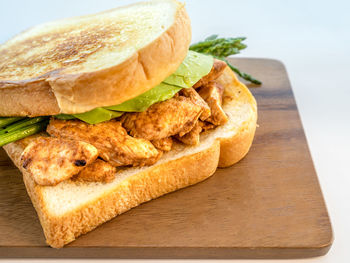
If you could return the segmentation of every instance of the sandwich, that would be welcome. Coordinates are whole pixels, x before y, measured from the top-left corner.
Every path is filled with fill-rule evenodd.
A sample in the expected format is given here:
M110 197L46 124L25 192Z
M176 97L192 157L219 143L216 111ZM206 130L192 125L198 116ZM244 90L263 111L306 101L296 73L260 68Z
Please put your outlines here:
M252 143L256 127L257 115L256 101L245 85L239 81L232 69L223 59L190 50L191 34L190 20L183 4L174 0L165 0L139 3L95 14L55 21L34 27L16 36L0 46L0 143L14 163L22 173L26 188L38 215L48 246L60 248L112 218L141 204L171 192L200 182L211 176L218 167L228 167L242 159L247 153Z

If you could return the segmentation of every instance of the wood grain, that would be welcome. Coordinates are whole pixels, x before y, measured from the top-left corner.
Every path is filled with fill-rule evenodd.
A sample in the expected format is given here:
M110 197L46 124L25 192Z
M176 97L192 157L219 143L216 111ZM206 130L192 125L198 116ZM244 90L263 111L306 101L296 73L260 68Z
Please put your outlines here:
M253 145L248 155L240 162L232 167L218 170L213 177L199 184L178 191L144 204L106 223L62 249L58 250L46 246L39 221L28 197L20 174L4 152L0 150L0 257L48 257L91 258L298 258L324 255L329 249L333 241L331 225L311 158L293 95L284 66L279 61L263 59L234 59L232 62L263 81L263 87L251 89L257 99L259 112L259 125Z

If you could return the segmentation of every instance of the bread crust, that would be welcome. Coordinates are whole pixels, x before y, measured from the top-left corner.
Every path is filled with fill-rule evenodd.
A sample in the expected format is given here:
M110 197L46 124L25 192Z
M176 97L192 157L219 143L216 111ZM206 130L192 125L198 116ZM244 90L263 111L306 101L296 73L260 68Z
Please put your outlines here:
M116 105L139 95L154 87L175 71L186 56L191 39L191 31L190 20L183 4L174 1L177 5L177 9L173 24L162 34L149 44L138 50L130 57L118 65L92 72L83 72L76 74L65 74L64 70L54 70L36 78L15 81L7 80L0 80L0 116L31 116L54 115L62 113L72 114L85 112L98 107Z
M254 137L257 124L257 107L256 100L245 85L239 81L235 74L230 70L226 68L225 72L221 78L218 79L219 83L225 87L230 86L235 86L240 91L238 96L244 96L248 103L251 105L253 114L251 114L249 119L244 122L240 127L238 132L234 136L220 139L221 144L220 149L220 157L219 162L217 166L222 168L230 166L236 163L242 159L248 152L251 146ZM232 94L226 94L226 100L228 99L227 97L231 98ZM228 93L231 91L227 88L226 91ZM226 104L232 103L232 101L226 102ZM224 105L225 103L225 97L224 99Z
M53 247L59 248L72 241L80 235L90 231L99 225L128 210L142 203L176 190L202 181L211 176L218 167L224 167L234 164L243 158L251 146L255 131L257 116L257 109L255 100L247 88L239 82L231 70L227 68L219 81L227 90L224 100L224 109L237 107L237 102L242 103L249 108L249 116L241 124L236 132L229 136L225 135L231 131L225 131L223 136L214 136L214 140L209 140L210 144L199 151L193 152L182 151L180 158L166 159L128 177L111 189L102 193L99 197L60 216L53 215L48 209L43 192L43 187L35 184L32 179L20 165L20 155L26 145L25 140L20 141L9 144L4 147L6 151L17 167L22 171L25 184L29 195L38 214L48 244ZM190 149L189 145L183 148ZM217 131L213 130L212 135Z

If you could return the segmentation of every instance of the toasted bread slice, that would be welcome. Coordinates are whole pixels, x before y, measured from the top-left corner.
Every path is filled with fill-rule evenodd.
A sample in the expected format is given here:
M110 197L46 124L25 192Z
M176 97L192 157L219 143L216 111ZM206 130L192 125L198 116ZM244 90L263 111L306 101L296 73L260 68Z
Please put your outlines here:
M115 179L111 183L81 182L67 180L55 186L38 186L20 165L19 157L29 139L23 140L9 144L4 147L7 153L22 172L27 190L37 212L44 231L47 243L52 247L59 248L72 241L80 235L90 231L99 225L128 210L142 203L176 190L202 181L212 175L218 167L227 167L237 162L245 156L251 145L255 133L257 116L257 109L255 100L247 88L239 82L233 72L228 67L218 80L225 88L223 107L229 118L227 124L201 134L199 146L187 146L183 144L175 144L170 152L164 154L156 164L148 167L129 168L118 172Z
M30 116L53 115L61 113L82 113L98 107L116 105L137 96L154 87L175 71L186 56L191 38L191 32L190 21L183 4L174 0L160 0L140 3L95 14L56 21L37 26L22 33L0 46L0 116Z

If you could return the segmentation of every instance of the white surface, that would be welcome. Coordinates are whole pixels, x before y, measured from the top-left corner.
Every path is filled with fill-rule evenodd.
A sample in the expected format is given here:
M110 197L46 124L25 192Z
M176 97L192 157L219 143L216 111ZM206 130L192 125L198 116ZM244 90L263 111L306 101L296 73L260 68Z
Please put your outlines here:
M287 262L349 262L350 224L350 174L347 169L350 162L350 112L349 107L350 103L350 2L344 1L226 1L215 0L210 1L188 0L186 5L192 21L194 42L214 33L224 36L247 36L248 47L241 56L274 58L282 61L286 66L294 91L310 148L332 221L335 234L335 241L329 253L324 257L302 260L291 260ZM33 25L53 19L95 12L125 4L131 1L99 0L56 1L40 0L23 1L15 0L0 0L0 42ZM25 262L38 262L38 260L29 260ZM243 262L258 262L251 260Z

